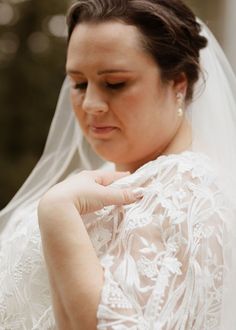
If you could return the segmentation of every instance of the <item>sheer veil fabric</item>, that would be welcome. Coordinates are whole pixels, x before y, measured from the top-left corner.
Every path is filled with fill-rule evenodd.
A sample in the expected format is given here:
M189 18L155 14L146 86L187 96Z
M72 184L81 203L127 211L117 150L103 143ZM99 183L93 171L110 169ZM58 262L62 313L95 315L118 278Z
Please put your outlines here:
M224 276L222 314L220 330L236 330L236 314L234 310L236 305L236 78L222 50L212 34L201 21L202 33L209 41L207 48L201 51L201 60L202 74L195 88L194 100L188 107L186 112L193 129L193 136L192 151L205 153L213 160L220 174L220 186L226 196L232 211L228 217L223 238L225 272ZM62 87L55 114L50 130L44 152L35 168L19 191L7 206L0 213L0 246L1 241L8 230L16 230L18 224L25 215L34 211L41 196L53 185L70 173L84 169L94 169L110 164L99 158L92 150L84 138L77 123L70 104L69 95L70 81L66 78Z
M225 270L224 276L223 295L222 313L220 330L231 330L236 329L236 315L235 311L236 301L236 78L220 46L211 32L204 23L199 20L202 27L202 33L208 40L208 47L201 52L201 66L203 73L195 88L195 97L187 112L193 128L193 137L192 150L202 152L208 155L214 162L219 173L219 186L224 192L230 204L231 212L227 220L225 231L223 235L224 258Z

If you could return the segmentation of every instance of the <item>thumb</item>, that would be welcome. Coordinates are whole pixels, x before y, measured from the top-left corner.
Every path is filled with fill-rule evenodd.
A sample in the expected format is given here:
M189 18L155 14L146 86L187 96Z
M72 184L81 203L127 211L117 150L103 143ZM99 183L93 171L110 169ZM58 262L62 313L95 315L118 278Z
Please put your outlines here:
M107 194L104 203L105 201L105 206L112 205L125 205L133 203L142 198L144 194L144 190L143 188L129 189L123 189L111 188Z

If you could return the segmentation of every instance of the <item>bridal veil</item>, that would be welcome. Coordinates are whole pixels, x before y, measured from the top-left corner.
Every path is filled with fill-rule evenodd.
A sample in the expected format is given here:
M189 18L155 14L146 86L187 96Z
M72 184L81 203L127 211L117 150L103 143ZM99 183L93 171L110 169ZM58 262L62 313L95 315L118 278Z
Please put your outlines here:
M227 220L225 232L223 236L224 256L225 269L223 291L223 300L220 330L236 330L236 324L236 269L236 78L222 50L212 34L201 21L202 33L208 40L208 46L201 51L201 61L202 73L195 87L193 102L188 106L187 115L192 124L193 132L192 150L205 153L214 161L220 174L220 185L230 204L232 212ZM84 169L96 169L106 163L96 155L85 140L77 123L70 104L69 93L70 85L67 77L63 84L43 155L34 169L24 184L7 206L0 213L0 247L6 229L14 231L23 217L35 209L40 198L49 188L70 173Z

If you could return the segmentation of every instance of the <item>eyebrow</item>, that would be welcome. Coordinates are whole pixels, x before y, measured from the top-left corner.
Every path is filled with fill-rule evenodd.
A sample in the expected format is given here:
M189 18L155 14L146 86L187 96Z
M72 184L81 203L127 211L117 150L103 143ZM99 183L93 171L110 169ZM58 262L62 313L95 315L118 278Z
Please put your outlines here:
M102 70L98 72L98 75L113 73L127 73L134 72L130 70L118 69L108 69L106 70ZM67 72L65 73L70 74L76 74L83 75L83 73L79 71L71 69L69 69L65 71Z

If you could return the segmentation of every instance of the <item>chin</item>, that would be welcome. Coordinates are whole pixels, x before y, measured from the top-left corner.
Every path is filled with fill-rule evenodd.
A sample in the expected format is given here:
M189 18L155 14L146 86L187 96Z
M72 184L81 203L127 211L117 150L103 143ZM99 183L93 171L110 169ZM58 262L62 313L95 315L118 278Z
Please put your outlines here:
M95 153L100 157L105 160L110 162L120 164L120 163L124 163L124 159L127 163L128 155L131 153L127 150L128 151L119 151L118 148L113 145L104 145L104 143L102 144L103 145L95 143L97 144L92 143L94 144L90 144Z
M134 150L131 145L128 146L127 142L121 143L117 143L113 140L109 140L105 141L91 139L87 138L88 142L93 150L98 156L104 160L121 166L128 167L135 164L139 165L144 163L149 160L149 154L142 154L140 149L138 150Z
M111 162L116 164L117 163L123 163L125 158L126 157L120 157L116 154L113 153L115 152L107 152L107 151L105 152L99 151L96 149L94 149L95 153L100 157L106 161Z

